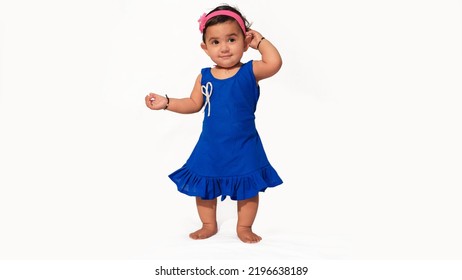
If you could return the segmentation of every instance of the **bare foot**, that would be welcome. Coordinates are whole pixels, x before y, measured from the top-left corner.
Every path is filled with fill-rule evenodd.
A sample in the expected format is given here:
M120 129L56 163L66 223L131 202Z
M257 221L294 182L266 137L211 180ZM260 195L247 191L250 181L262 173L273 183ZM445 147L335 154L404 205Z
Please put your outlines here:
M216 234L218 231L217 225L215 225L203 224L202 228L190 234L189 237L195 240L206 239Z
M237 230L237 234L240 240L245 243L257 243L261 241L262 239L261 237L254 233L253 232L250 227L238 226Z

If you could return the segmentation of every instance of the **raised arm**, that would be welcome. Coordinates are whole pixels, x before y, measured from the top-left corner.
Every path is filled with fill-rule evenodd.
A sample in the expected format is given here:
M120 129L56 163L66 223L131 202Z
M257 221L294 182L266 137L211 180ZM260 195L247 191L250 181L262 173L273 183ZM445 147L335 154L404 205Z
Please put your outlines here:
M200 111L203 105L203 98L201 90L201 74L199 74L196 80L192 91L190 97L186 98L168 98L168 100L166 96L159 95L155 93L149 93L145 98L146 106L153 110L159 110L163 109L178 113L186 114L193 113Z
M254 60L253 64L253 68L254 72L257 82L261 80L272 76L278 72L282 65L282 59L278 51L274 45L267 39L263 37L260 33L254 30L249 30L246 35L251 37L250 47L259 51L261 55L261 60Z

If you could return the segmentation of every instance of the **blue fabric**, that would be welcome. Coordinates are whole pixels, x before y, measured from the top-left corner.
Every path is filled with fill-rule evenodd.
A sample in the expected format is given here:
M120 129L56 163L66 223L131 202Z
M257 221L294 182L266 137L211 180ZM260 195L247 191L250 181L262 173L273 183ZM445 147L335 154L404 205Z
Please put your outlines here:
M260 90L253 73L252 60L242 65L235 75L226 79L216 79L211 72L211 68L203 68L201 84L205 86L209 81L212 85L212 93L210 97L210 104L205 107L202 133L192 153L186 163L178 170L169 175L170 179L177 185L179 191L187 195L200 197L204 199L213 199L221 195L223 200L228 196L233 200L242 200L254 197L261 191L265 191L267 187L272 187L282 184L282 180L269 162L266 155L255 125L255 112L259 96ZM210 109L210 116L207 115ZM204 103L206 99L204 95Z

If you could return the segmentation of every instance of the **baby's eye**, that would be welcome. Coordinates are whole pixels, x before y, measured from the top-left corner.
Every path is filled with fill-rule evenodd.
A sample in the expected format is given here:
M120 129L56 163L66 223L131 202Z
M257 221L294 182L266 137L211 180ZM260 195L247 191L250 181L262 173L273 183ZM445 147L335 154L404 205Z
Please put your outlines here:
M230 38L229 37L228 42L232 42L231 43L236 41L236 39L234 38Z
M218 40L214 40L210 43L213 45L215 45L219 44L219 41Z

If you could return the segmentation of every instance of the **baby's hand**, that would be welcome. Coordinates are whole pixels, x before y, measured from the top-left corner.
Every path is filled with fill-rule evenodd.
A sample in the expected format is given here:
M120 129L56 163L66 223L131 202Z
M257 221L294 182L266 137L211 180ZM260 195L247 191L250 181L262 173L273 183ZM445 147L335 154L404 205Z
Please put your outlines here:
M262 40L263 36L258 32L254 30L250 30L246 33L246 37L250 37L251 39L250 43L250 47L254 49L257 49L258 43Z
M167 98L154 93L149 93L145 98L145 100L146 106L152 110L156 110L165 109L168 101L167 102Z

